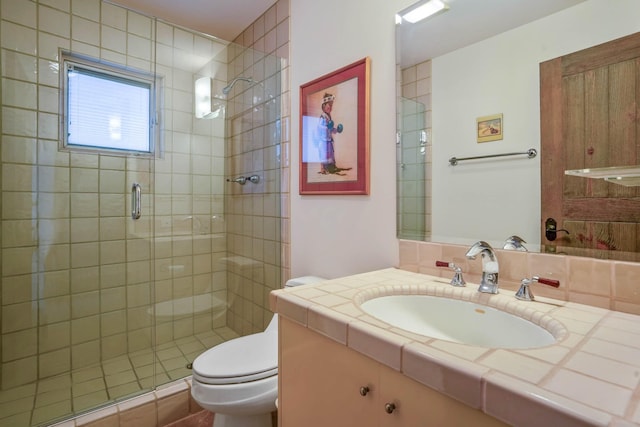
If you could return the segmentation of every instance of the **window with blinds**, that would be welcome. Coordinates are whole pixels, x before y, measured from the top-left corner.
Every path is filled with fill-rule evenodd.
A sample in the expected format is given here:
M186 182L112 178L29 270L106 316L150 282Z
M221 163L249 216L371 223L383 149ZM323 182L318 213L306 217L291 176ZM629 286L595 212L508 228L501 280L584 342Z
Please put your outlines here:
M98 150L112 153L143 155L154 155L155 80L152 75L118 68L83 58L64 56L62 62L61 83L63 99L64 119L62 133L63 149Z

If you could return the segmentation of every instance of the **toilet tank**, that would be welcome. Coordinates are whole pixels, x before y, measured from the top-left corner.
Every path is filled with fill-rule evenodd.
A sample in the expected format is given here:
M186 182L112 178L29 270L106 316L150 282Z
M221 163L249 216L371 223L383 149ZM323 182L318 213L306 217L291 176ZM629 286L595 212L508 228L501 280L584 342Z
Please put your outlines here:
M293 287L311 284L328 280L325 278L314 276L301 276L303 277L294 278L290 279L286 282L285 287Z
M303 277L293 278L288 280L285 284L285 288L300 286L326 281L328 279L315 276L301 276ZM265 332L277 332L278 322L278 318L277 314L274 314L272 319L269 324L265 330Z

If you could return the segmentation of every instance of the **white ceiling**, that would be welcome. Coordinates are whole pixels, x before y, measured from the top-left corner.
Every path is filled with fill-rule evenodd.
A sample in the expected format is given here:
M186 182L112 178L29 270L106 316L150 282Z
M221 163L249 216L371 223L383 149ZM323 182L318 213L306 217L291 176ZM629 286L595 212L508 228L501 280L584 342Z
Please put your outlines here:
M402 65L412 65L423 60L435 57L544 17L582 2L586 0L444 0L451 7L447 12L410 27L402 26L402 44L401 61ZM276 0L110 0L113 2L185 27L206 33L228 41L232 41L271 6L275 4Z
M412 65L441 55L539 19L575 5L586 0L443 0L450 6L449 10L432 18L413 25L404 23L401 27L401 64L405 66Z
M111 0L112 2L149 15L157 17L169 22L214 36L226 41L232 41L245 29L274 4L277 0Z

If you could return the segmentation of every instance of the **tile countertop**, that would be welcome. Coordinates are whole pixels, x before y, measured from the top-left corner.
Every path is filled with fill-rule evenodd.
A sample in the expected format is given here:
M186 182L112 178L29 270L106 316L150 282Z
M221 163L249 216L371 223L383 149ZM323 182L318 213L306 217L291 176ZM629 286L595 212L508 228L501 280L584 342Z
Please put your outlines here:
M343 344L392 368L415 380L510 424L520 426L640 426L640 316L617 312L574 303L538 297L533 303L516 300L513 291L503 290L497 295L477 293L477 284L468 283L466 288L453 287L443 278L390 268L327 281L317 284L273 291L270 296L271 308L280 315ZM389 294L424 294L468 300L516 314L544 327L556 337L557 342L549 346L530 349L496 349L465 345L427 337L395 328L367 314L358 305L368 299Z

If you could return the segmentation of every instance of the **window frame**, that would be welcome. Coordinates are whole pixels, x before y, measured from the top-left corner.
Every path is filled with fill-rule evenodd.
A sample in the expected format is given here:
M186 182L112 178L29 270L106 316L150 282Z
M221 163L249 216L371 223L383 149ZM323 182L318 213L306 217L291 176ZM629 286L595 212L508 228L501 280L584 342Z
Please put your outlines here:
M160 156L159 124L160 98L161 79L154 74L84 56L61 51L59 55L60 102L59 147L61 151L116 155L121 156L133 156L145 158L152 158ZM73 68L79 68L98 75L113 76L116 81L125 82L129 81L138 86L143 85L149 87L149 109L148 113L149 121L149 151L145 151L122 148L114 148L77 144L70 144L68 140L69 124L69 94L68 71Z

